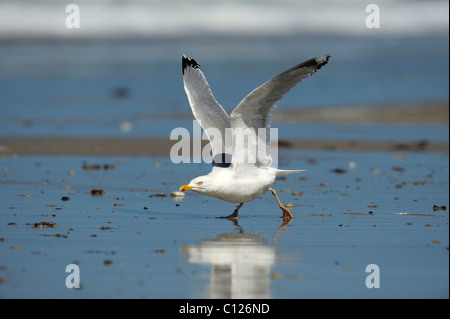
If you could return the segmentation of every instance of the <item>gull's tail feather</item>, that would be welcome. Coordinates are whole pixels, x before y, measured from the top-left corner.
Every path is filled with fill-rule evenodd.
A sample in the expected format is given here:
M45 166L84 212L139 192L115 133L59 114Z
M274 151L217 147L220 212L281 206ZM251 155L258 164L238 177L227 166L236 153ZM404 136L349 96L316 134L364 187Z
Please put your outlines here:
M277 168L276 172L276 176L292 174L299 173L305 171L305 169L297 170L278 170Z

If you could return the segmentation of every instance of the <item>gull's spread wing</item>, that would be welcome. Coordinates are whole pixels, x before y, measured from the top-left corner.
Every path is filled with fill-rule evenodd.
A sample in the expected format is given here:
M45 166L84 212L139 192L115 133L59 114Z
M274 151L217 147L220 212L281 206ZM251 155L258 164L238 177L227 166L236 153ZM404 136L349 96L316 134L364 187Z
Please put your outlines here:
M230 130L224 130L230 127L229 117L223 108L215 99L207 81L199 64L193 59L183 55L182 60L182 66L184 86L194 117L198 120L210 140L214 160L217 161L217 156L221 157L221 154L226 153L225 145L226 131L228 135ZM220 133L220 140L219 138L218 133Z
M238 130L247 131L245 134L248 141L252 141L260 145L249 145L244 149L237 147L236 136L233 141L232 164L242 163L243 158L245 163L253 163L257 166L270 166L272 159L270 153L270 127L272 114L276 107L277 102L281 100L285 94L300 82L315 72L328 62L330 55L323 55L311 59L293 67L280 74L271 80L261 85L244 98L233 111L230 116L230 123L234 133ZM259 136L250 136L254 134L258 135L258 128L266 129L264 134L259 134ZM242 155L242 151L246 152L250 149L249 154Z

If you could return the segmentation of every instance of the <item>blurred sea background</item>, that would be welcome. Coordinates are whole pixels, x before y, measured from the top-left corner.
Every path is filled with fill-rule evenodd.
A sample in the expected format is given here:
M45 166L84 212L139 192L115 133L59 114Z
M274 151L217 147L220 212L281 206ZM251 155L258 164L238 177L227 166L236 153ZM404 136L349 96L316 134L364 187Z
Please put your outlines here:
M371 13L366 11L367 3L358 0L336 1L279 0L275 1L238 0L220 1L198 0L189 1L173 0L159 1L79 0L74 3L80 8L80 28L66 28L66 19L71 13L65 11L68 3L56 0L1 0L0 5L0 136L151 136L168 137L172 129L178 126L191 127L192 116L183 87L181 69L181 54L195 58L202 66L216 99L230 112L251 90L290 67L312 57L328 53L333 56L328 66L293 90L281 101L279 109L288 110L307 108L352 106L369 107L415 103L448 102L449 72L449 2L445 0L425 1L390 0L376 2L380 10L380 28L368 28L365 21ZM311 130L300 132L300 139Z

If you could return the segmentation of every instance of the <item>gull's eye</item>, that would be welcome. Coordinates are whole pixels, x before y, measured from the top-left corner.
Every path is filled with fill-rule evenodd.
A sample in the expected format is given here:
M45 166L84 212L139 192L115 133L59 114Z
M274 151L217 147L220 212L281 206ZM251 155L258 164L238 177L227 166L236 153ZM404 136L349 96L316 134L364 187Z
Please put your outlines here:
M196 185L202 185L204 183L201 181L196 183L198 184Z

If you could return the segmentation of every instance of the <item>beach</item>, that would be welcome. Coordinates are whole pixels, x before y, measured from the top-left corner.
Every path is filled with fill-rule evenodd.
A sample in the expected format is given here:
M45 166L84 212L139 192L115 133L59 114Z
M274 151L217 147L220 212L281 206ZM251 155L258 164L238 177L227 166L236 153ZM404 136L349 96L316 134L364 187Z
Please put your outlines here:
M3 1L0 5L0 298L7 299L113 299L132 298L189 300L196 299L288 299L290 307L296 299L449 299L449 118L448 1L389 2L381 5L381 28L369 28L365 22L368 14L358 1L320 3L292 0L277 2L232 1L205 5L204 1L142 2L104 2L79 1L81 28L67 28L65 5L50 0L31 2ZM250 91L292 66L322 54L331 54L329 63L289 92L280 102L273 116L272 154L279 169L306 170L300 173L277 178L272 186L295 217L285 222L273 195L268 192L241 207L237 221L216 218L232 213L237 205L191 192L180 193L179 187L212 170L202 153L208 141L198 131L184 90L181 63L183 53L198 61L217 100L229 114ZM184 132L190 150L181 160L170 152L182 137L175 132ZM167 313L178 313L178 309L167 309Z
M5 137L0 137L0 155L10 155L14 154L29 155L56 155L139 156L169 156L171 148L179 141L160 137L76 137L72 136L66 137L35 136ZM301 126L303 122L312 122L317 124L319 131L322 124L328 122L364 124L371 123L392 123L398 125L442 125L442 134L445 134L445 125L448 130L448 122L449 112L448 103L443 102L418 105L386 106L367 108L356 107L320 108L306 110L279 112L275 115L274 123L289 123ZM329 140L318 139L279 139L278 144L279 148L314 150L328 149L346 151L401 151L438 152L449 153L448 141L430 141L425 137L417 136L416 140L374 140L355 139L351 140L329 138ZM209 141L201 141L202 149ZM201 154L191 154L195 156L201 156ZM192 115L185 115L186 119ZM192 150L192 139L190 142Z
M377 140L372 132L370 140L279 140L279 165L286 169L305 168L306 172L277 180L274 185L282 201L290 205L296 219L283 224L280 211L269 194L243 206L238 222L215 219L234 210L233 204L191 193L182 198L171 195L190 179L208 171L208 164L173 164L168 155L174 142L167 138L111 137L0 137L2 177L0 181L1 197L1 250L0 295L5 298L303 298L443 298L448 296L448 167L448 141L424 140L417 136L411 140ZM381 288L373 289L366 288L366 266L376 264L381 274ZM65 283L67 265L78 265L82 288L68 288ZM434 112L424 112L430 115L425 124L443 125ZM411 118L405 116L402 124L396 117L395 125L406 125ZM318 129L328 122L326 117L317 122ZM445 115L449 108L439 108ZM237 279L241 285L230 284Z

